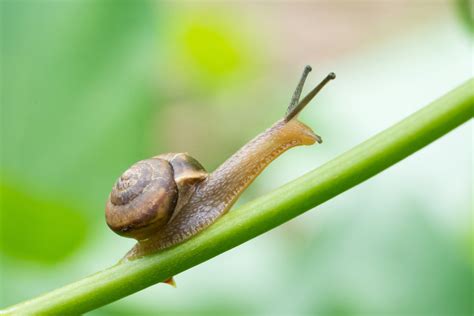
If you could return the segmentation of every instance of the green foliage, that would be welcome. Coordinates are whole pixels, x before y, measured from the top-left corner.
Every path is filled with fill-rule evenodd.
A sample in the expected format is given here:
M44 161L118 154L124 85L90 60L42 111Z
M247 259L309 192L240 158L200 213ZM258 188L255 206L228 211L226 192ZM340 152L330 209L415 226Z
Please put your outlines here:
M164 60L175 60L172 70L179 69L183 71L173 76L172 80L179 78L184 82L188 81L189 85L184 85L189 93L194 90L198 96L209 92L213 92L219 87L227 91L235 84L240 82L235 79L245 77L251 69L251 65L257 58L249 52L248 39L243 36L243 32L237 25L237 19L233 20L231 15L226 15L225 19L219 15L203 11L198 14L191 15L187 14L177 14L163 24L167 31L165 40L166 46L160 49L170 56Z
M2 248L8 256L31 261L54 262L73 252L84 241L82 227L87 217L89 227L103 224L103 205L114 178L130 163L143 155L150 141L144 135L152 110L152 88L148 83L152 65L155 34L152 19L142 19L150 14L151 6L148 2L118 2L112 7L105 1L79 2L63 2L1 1L2 76L1 173L7 175L2 181L4 187L2 212L5 222L13 219L13 223L31 223L33 230L23 227L27 233L15 234L11 222L2 229Z
M241 67L241 62L240 50L238 47L239 43L234 43L228 36L228 32L219 30L215 25L209 25L208 20L206 23L195 21L188 24L184 30L182 36L183 52L187 52L191 62L210 77L213 77L234 72Z
M474 34L474 5L472 0L456 0L455 4L456 4L457 9L459 17L461 21L465 26L467 30L472 34L470 35Z
M351 188L384 170L403 159L472 118L474 102L474 78L397 124L375 136L315 170L252 202L228 214L206 230L184 243L161 252L131 261L123 261L108 269L39 297L11 307L5 313L52 313L61 314L82 313L96 308L138 291L177 274L247 241L283 223ZM448 284L450 288L458 288L465 273L459 271L451 278L443 274L436 284ZM343 313L353 307L346 303L341 305L336 302L330 312ZM443 250L434 252L426 259L433 260L450 253ZM437 299L443 293L433 290L427 294L430 299ZM433 243L424 241L427 246ZM460 301L465 304L464 296ZM409 264L418 264L415 260Z
M47 263L54 263L61 260L76 250L84 240L87 234L88 224L82 213L75 209L71 208L68 204L37 196L33 196L27 191L4 184L0 184L0 206L2 213L0 224L2 228L0 236L0 250L7 255L25 260Z
M286 281L304 279L293 291L298 300L290 304L288 311L296 314L331 315L346 311L343 315L367 314L367 306L371 306L371 311L376 314L461 315L467 315L471 305L470 287L474 279L469 264L456 249L458 245L447 237L425 211L426 206L407 202L404 208L388 210L386 205L377 205L370 207L363 205L348 218L343 219L334 227L322 227L319 235L304 246L290 249L288 254L289 258L296 258L290 264L303 268L294 271ZM323 290L330 295L318 297L305 294ZM388 220L387 217L391 211L397 214L396 220ZM335 255L333 249L338 249L341 254ZM373 222L382 223L374 228ZM378 239L369 238L373 233ZM456 295L446 295L446 293L456 293ZM434 264L441 261L442 265Z

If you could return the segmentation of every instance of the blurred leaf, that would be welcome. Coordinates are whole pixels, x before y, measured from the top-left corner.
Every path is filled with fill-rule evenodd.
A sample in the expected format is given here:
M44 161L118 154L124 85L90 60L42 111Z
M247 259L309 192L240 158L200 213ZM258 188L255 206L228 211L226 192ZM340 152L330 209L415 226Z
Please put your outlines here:
M239 49L222 27L218 25L213 25L208 22L192 21L184 31L183 38L183 45L184 50L188 55L194 65L211 77L218 75L223 75L234 72L242 63Z
M197 89L200 93L210 87L214 89L219 86L227 86L230 80L234 80L248 71L252 58L248 51L248 37L243 30L237 27L231 15L227 15L226 19L222 19L221 12L214 10L207 12L195 12L191 15L185 14L179 14L174 16L171 23L167 26L168 31L169 55L177 62L181 64L181 68L186 70L183 74L190 83L188 89Z
M392 212L364 208L363 212L354 212L352 216L329 228L324 228L307 249L300 249L298 255L288 255L299 260L298 277L291 275L290 279L305 277L305 281L291 297L294 301L291 310L302 310L306 313L325 315L405 314L424 315L469 315L471 306L471 288L474 277L469 263L460 246L436 227L420 206L409 205Z
M54 263L64 258L75 251L83 242L87 233L87 222L83 215L76 209L61 202L37 196L33 196L10 184L0 183L0 206L2 213L0 220L1 231L0 250L6 254L16 258L44 263Z
M465 25L467 30L472 34L474 33L474 5L472 0L457 0L455 3L457 8L458 14L463 24Z
M0 133L1 141L1 172L16 180L14 185L4 182L2 195L1 250L12 257L47 263L59 261L77 249L84 242L85 226L104 225L103 206L115 178L129 165L145 156L149 140L146 136L151 119L154 90L151 83L156 42L154 11L150 2L71 1L65 2L1 1L1 80L2 84Z
M126 167L145 155L145 149L149 141L145 136L149 126L153 92L151 83L156 38L152 8L149 2L72 1L66 2L2 1L2 14L2 122L1 126L2 160L1 167L7 174L12 175L27 188L33 192L52 194L74 202L84 210L102 218L102 208L110 188L115 179ZM93 223L104 223L98 220Z
M257 314L252 307L247 306L236 301L232 301L230 297L228 301L210 300L206 302L202 302L196 306L188 307L187 303L177 308L170 308L165 306L161 306L159 302L150 308L146 308L148 304L138 307L132 304L127 304L123 302L113 305L108 305L90 312L89 314L93 316L120 315L138 315L142 316L153 315L172 316L190 315L197 316L220 315L232 316L243 315L255 315Z

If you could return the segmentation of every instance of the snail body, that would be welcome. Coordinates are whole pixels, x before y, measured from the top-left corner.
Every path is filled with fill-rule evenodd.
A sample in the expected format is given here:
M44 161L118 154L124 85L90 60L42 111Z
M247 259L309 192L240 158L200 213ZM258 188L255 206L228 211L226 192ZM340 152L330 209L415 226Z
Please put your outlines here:
M209 226L230 209L240 195L271 162L288 149L302 145L311 145L322 140L310 128L295 118L301 110L327 82L335 77L332 72L299 103L299 99L304 81L311 68L307 66L299 83L285 117L246 144L213 172L208 174L199 162L186 153L168 153L138 162L129 168L115 183L106 205L106 221L110 228L120 235L137 239L138 243L125 257L129 259L140 257L178 244L192 237Z

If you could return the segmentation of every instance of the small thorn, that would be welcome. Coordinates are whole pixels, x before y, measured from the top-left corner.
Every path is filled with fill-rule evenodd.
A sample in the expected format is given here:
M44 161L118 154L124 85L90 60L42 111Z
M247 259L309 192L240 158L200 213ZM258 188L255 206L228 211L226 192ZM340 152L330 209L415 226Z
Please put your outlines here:
M170 278L162 282L169 285L170 285L175 288L177 287L176 284L176 283L173 277Z

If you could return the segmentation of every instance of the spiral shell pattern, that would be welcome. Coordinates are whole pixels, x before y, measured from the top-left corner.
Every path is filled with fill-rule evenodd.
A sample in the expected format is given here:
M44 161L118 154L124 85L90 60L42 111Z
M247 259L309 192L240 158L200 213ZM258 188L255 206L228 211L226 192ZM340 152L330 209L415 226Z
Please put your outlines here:
M167 223L174 211L178 197L178 189L174 179L173 169L169 162L163 159L155 158L140 161L133 165L116 181L106 205L106 220L109 227L117 233L124 236L142 240L148 238L151 233Z

